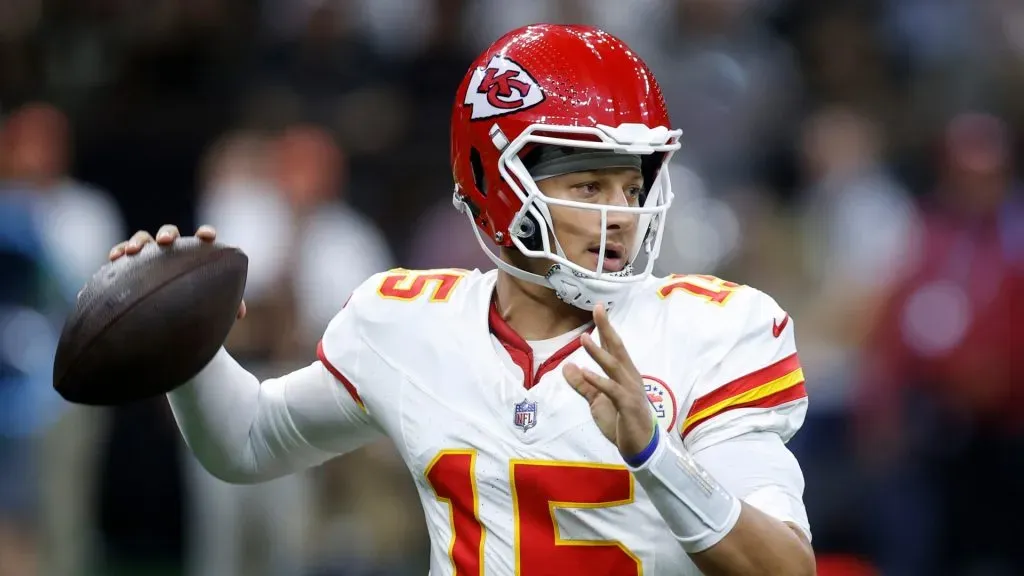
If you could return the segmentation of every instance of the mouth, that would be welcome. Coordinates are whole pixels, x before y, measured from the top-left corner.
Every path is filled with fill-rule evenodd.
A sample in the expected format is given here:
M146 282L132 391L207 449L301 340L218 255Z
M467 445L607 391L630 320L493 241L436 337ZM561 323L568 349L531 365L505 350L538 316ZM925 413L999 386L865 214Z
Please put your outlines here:
M608 242L605 246L605 253L602 267L602 271L607 272L620 272L627 266L625 248L620 244L612 242ZM597 265L597 260L600 254L600 245L596 245L587 250L594 255L594 269Z

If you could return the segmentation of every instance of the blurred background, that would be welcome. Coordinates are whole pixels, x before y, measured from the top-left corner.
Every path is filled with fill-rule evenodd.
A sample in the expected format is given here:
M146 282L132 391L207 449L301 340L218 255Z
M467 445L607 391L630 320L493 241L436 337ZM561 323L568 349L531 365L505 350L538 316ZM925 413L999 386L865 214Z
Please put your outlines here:
M50 371L56 337L79 288L104 261L109 248L132 231L174 222L185 231L207 222L250 255L249 316L231 335L229 349L254 372L266 378L312 362L316 340L350 291L370 274L392 267L489 267L464 220L452 209L447 127L455 88L475 55L508 29L538 21L597 24L631 43L658 76L685 144L671 168L678 196L660 264L661 271L710 273L764 289L794 315L812 405L804 429L790 444L805 469L807 503L822 575L1024 575L1024 221L1024 204L1016 171L1024 154L1024 1L995 0L0 0L0 576L60 575L303 576L421 575L426 572L426 533L412 481L389 444L375 445L303 474L260 486L232 487L211 478L187 454L164 400L108 411L67 405L52 393Z

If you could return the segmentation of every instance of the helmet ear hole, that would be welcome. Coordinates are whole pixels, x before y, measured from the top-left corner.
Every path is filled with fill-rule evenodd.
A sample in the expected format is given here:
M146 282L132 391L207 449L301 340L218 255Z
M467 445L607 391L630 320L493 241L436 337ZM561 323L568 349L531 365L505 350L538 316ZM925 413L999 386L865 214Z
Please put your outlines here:
M475 146L470 149L470 164L475 186L484 197L488 194L486 183L485 173L480 153Z
M521 227L526 234L520 237L525 247L529 250L540 250L544 247L541 237L541 227L535 216L531 213L527 213L524 221Z

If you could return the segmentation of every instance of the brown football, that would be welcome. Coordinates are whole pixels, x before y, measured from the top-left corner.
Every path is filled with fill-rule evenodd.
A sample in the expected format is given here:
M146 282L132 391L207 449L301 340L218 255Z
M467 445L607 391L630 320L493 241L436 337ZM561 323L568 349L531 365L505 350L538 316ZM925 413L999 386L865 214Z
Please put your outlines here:
M238 249L189 237L178 239L170 246L162 247L150 242L136 255L121 258L102 267L89 281L79 296L76 308L65 323L55 356L53 376L53 386L67 401L89 405L120 405L164 394L187 382L211 360L225 341L234 323L246 282L248 257Z

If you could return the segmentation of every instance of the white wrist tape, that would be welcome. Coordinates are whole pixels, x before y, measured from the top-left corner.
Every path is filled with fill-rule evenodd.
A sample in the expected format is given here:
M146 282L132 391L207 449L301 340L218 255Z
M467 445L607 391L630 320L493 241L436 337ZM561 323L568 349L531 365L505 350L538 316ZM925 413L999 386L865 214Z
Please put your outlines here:
M672 445L667 436L663 435L654 453L641 467L630 469L668 525L671 531L687 553L697 553L709 548L721 540L731 530L738 520L741 509L740 500L721 487L694 459L689 453Z

